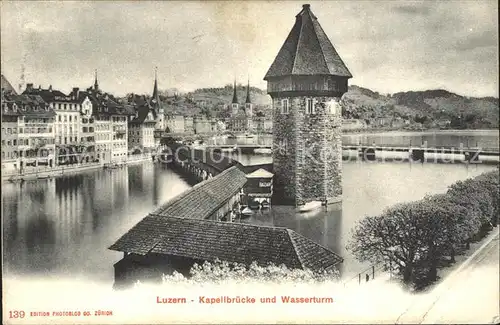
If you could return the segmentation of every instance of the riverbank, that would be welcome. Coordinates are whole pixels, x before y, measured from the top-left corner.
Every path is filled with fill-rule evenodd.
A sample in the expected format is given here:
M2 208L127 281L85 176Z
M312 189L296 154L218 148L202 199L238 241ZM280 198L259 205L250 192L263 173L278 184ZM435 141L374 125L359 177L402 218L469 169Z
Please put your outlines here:
M473 133L492 132L499 132L499 129L439 129L435 128L423 129L413 129L391 128L384 128L374 129L366 128L368 129L348 130L342 131L342 134L345 135L371 134L388 133L403 133L407 134L416 133L438 133L442 134L451 133L462 133L466 134L468 133L475 134Z
M75 164L70 166L40 167L25 167L23 171L15 170L6 172L2 171L2 182L13 181L20 181L36 179L43 179L82 172L95 169L106 168L112 165L109 164L98 163L86 163L82 164ZM149 161L152 161L152 155L148 154L143 155L131 155L127 157L127 160L120 163L125 165L132 164L138 164Z

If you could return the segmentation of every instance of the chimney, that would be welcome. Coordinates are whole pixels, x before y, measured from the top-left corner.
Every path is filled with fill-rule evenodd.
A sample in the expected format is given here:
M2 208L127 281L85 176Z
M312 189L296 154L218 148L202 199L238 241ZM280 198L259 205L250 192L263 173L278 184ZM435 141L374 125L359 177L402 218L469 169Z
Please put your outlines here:
M38 90L41 90L42 88L40 84Z
M30 92L31 91L33 90L33 83L27 83L26 87L26 91Z
M51 92L52 92L52 85L50 85L48 90Z

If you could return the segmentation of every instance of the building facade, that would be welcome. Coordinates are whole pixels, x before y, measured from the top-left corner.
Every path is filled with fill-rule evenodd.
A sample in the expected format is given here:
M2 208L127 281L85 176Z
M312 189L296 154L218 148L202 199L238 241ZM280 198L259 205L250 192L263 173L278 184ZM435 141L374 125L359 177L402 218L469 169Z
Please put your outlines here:
M284 203L300 206L316 201L325 203L338 202L342 196L341 171L342 158L341 141L341 115L340 98L347 91L348 81L352 76L339 56L308 5L304 5L302 10L296 17L295 24L264 79L268 82L268 94L272 97L273 113L273 155L274 189ZM290 58L290 51L295 53L295 59Z
M26 167L46 166L50 167L54 166L55 146L54 130L55 112L39 95L21 95L7 94L2 91L2 166L6 169L21 170Z
M246 99L244 104L242 105L239 104L237 94L236 82L235 81L233 91L233 97L231 105L231 116L226 119L226 123L228 131L235 133L252 133L256 132L256 127L254 122L253 105L251 101L250 94L250 87L248 81Z
M130 122L128 124L128 146L132 153L144 152L148 152L155 148L157 144L154 135L154 131L156 130L158 122L158 116L156 110L155 111L144 97L142 100L138 99L135 102L135 116L131 118Z
M185 121L184 116L180 115L175 115L169 114L165 116L165 122L166 126L165 131L166 129L167 133L171 133L180 134L185 133Z

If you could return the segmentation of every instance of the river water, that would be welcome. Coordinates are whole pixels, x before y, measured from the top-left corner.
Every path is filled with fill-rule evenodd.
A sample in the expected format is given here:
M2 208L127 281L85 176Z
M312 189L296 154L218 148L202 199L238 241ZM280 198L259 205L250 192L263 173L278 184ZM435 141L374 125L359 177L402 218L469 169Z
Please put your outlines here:
M394 131L371 133L342 134L342 141L343 145L372 145L397 147L420 146L426 143L428 147L434 148L447 147L454 147L459 148L462 144L464 148L477 147L487 150L499 149L499 141L498 130L437 130L439 131L408 132ZM235 139L230 139L219 137L209 144L226 144L249 144L256 143L264 145L272 145L272 135L259 135L249 138L243 137L239 137Z
M78 278L112 284L113 280L113 264L122 258L122 254L107 249L117 239L156 207L193 186L188 178L177 174L166 166L146 162L118 169L86 171L76 175L69 175L56 178L2 184L2 214L4 275L8 277L23 276L51 278ZM349 161L343 163L343 202L341 207L335 205L305 214L297 214L287 207L273 207L272 212L259 213L241 222L248 222L289 227L340 254L344 259L342 272L345 278L353 276L368 266L357 262L344 247L350 237L349 233L356 222L365 216L377 214L395 203L420 199L427 194L444 192L450 184L492 170L496 166L477 164L423 164ZM259 163L270 161L269 155L244 156L245 163Z

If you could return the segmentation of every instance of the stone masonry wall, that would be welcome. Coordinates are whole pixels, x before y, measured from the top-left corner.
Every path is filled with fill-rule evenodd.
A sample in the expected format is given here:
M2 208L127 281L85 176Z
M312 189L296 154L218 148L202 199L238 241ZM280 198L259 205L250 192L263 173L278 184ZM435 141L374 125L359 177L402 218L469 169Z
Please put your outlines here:
M279 199L278 200L283 201L295 198L295 139L296 139L295 118L293 111L288 114L281 114L281 98L273 98L273 143L272 150L274 179L273 188ZM296 202L289 202L294 204Z
M340 105L336 105L340 99L335 97L314 97L315 114L306 114L306 101L307 97L301 96L299 97L289 97L289 114L281 114L281 98L273 99L274 112L273 117L274 128L273 133L273 161L275 177L275 191L282 189L284 195L297 205L313 201L337 200L341 198L342 192L341 176L342 178L341 119ZM286 137L287 146L285 151L281 144Z

